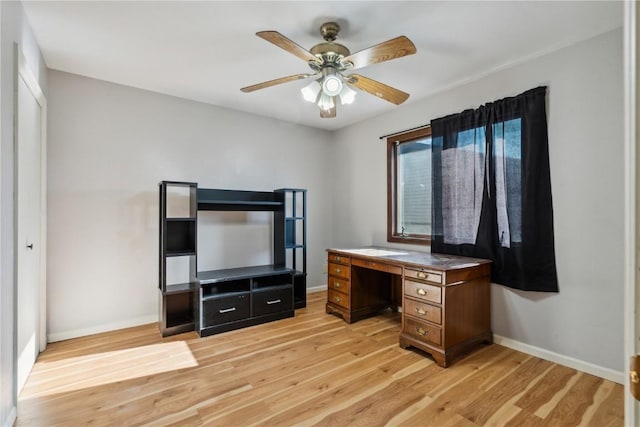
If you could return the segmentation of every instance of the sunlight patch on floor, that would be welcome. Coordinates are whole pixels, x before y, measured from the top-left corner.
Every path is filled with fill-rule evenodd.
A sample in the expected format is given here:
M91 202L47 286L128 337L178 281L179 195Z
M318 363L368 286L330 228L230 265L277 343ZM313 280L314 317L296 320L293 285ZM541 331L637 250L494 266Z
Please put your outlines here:
M93 354L48 362L37 362L33 369L21 394L20 399L39 397L68 392L139 378L146 377L165 372L199 366L186 341L174 341L114 351Z

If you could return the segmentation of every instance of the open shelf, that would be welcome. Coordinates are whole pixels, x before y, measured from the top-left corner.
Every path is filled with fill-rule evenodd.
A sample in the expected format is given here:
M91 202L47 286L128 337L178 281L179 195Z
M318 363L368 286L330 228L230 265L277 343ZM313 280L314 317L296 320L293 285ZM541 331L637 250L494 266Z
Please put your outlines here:
M236 190L202 189L198 189L197 196L198 210L205 210L240 211L274 211L283 207L283 201L276 198L273 192L244 191Z
M203 300L216 297L227 296L240 293L246 293L250 291L251 287L251 283L249 278L240 278L240 279L212 282L208 284L202 284L202 296Z
M232 280L255 278L263 276L268 276L280 273L293 273L292 269L286 267L275 265L263 265L261 266L257 266L223 269L198 272L197 277L201 285Z
M292 249L301 248L305 248L305 245L299 244L286 244L285 247L285 249Z
M279 274L254 278L252 281L252 290L258 290L271 289L285 287L291 287L292 283L292 278L291 271L284 274Z
M166 290L162 293L165 295L170 295L195 291L198 287L198 282L188 282L186 283L180 283L176 284L166 285Z
M191 219L166 219L166 231L167 235L166 248L165 248L167 255L172 256L176 254L196 253L196 230L197 222L195 218Z

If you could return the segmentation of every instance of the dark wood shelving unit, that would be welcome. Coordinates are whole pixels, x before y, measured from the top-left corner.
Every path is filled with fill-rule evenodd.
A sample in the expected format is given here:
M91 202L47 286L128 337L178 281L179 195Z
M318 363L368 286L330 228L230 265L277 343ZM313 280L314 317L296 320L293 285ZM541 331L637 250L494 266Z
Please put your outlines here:
M159 287L161 294L161 316L160 329L163 336L167 336L184 332L193 331L195 327L195 312L197 284L196 275L197 255L196 251L197 245L197 183L164 181L159 184L160 207L159 228ZM168 258L184 257L189 270L184 272L186 280L175 283L168 281L167 263ZM170 216L168 212L170 205L169 198L173 191L178 191L175 202L183 208L180 216Z
M295 308L306 307L306 189L279 189L272 192L198 188L196 183L164 181L160 183L160 286L163 300L161 330L163 336L194 330L205 336L293 316ZM197 266L197 211L273 211L274 230L273 247L274 265L268 265L206 271L198 271ZM173 186L189 187L189 216L167 217L167 191ZM189 280L181 283L167 283L167 257L189 257Z
M275 213L274 228L274 260L275 264L287 266L293 270L294 294L294 304L296 309L306 307L306 298L307 230L306 226L307 208L307 189L291 188L281 188L273 192L279 194L284 204L284 209Z

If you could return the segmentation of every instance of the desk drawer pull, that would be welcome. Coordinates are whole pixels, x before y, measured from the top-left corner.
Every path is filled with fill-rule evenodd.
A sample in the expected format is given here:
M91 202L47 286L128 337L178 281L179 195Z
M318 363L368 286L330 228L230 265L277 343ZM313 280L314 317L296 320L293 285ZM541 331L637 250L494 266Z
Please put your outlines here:
M220 308L219 313L223 314L221 313L226 313L236 311L236 307L233 307L225 309L221 309Z
M426 296L428 293L427 291L421 288L417 288L416 291L417 294L422 296Z
M336 298L334 298L337 303L338 301L338 303L342 301L341 297L337 296L334 297Z
M339 282L335 282L334 285L335 288L341 288L341 284Z
M417 273L417 278L421 279L425 279L427 278L427 274L421 271Z
M340 268L336 268L335 271L335 272L339 274L339 272L340 274L342 270Z
M281 300L280 299L276 299L276 300L267 301L266 304L269 305L281 303Z
M335 256L335 261L339 262L341 261L341 257L339 256Z
M415 329L418 334L422 336L424 336L428 334L428 331L423 329L420 327L416 327Z
M416 310L417 314L422 315L426 315L427 313L427 311L421 308L416 307Z

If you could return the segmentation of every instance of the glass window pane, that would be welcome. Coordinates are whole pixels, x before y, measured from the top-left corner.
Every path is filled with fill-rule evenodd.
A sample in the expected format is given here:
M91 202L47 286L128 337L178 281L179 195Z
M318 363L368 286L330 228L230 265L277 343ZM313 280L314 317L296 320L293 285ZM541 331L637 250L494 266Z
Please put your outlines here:
M478 127L456 133L457 139L454 144L442 150L441 163L442 180L440 183L442 187L442 206L444 243L457 245L464 244L475 244L481 215L483 190L485 182L485 150L486 136L484 127Z
M498 237L502 247L511 247L511 243L518 243L522 241L521 230L522 226L521 193L521 118L493 124L494 142L494 155L496 178L496 200L498 231Z
M397 175L396 186L396 234L401 235L417 234L422 235L431 235L431 138L426 138L409 142L400 143L396 147L396 171Z

